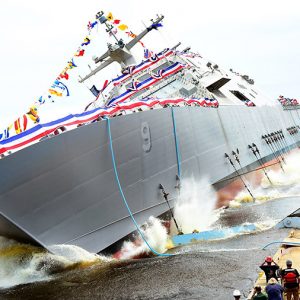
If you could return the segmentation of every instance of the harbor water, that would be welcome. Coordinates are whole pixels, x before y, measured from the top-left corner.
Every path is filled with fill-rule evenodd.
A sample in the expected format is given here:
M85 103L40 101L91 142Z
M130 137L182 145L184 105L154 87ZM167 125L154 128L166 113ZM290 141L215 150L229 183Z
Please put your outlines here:
M213 190L203 181L199 183L187 182L188 189L183 188L182 194L189 206L179 202L174 211L180 225L185 232L198 227L201 231L207 228L216 229L248 224L254 224L256 228L255 232L230 235L225 238L213 241L200 242L170 249L166 252L174 255L167 257L150 256L146 258L132 259L132 257L147 251L145 244L140 241L124 243L121 254L118 258L96 255L71 245L56 245L49 249L52 253L39 248L18 243L4 238L0 239L0 299L221 299L232 299L232 291L239 288L246 299L257 277L260 265L266 256L275 254L277 245L270 247L266 250L262 250L263 246L273 241L281 241L289 234L289 229L275 229L274 225L287 215L299 208L299 181L295 172L296 165L290 168L293 175L287 171L285 175L278 172L270 175L274 182L272 187L265 184L255 188L253 192L259 199L255 203L246 201L247 195L240 193L229 207L214 210L215 198ZM158 219L152 218L149 226L144 228L144 232L150 244L158 251L164 251L168 240L168 236L165 228ZM205 217L197 219L196 210L206 211ZM176 230L171 225L171 231Z

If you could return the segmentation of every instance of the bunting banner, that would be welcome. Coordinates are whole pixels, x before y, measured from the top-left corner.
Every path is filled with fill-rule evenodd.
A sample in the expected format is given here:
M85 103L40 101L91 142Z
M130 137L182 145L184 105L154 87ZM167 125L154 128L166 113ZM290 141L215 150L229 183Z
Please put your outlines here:
M164 50L157 54L158 59L154 62L149 59L140 63L141 64L136 65L134 69L131 73L127 74L126 73L113 79L112 80L112 81L115 87L116 86L122 83L128 79L133 75L148 68L154 64L162 59L166 58L169 56L174 54L174 51L167 48L167 49Z
M150 76L155 79L160 79L164 76L162 76L163 74L163 70L160 70L156 72L156 73L152 71L149 72Z
M123 102L135 94L136 92L149 87L157 82L163 78L167 77L179 71L185 67L186 66L178 62L177 62L169 66L165 69L163 69L161 74L161 78L154 78L151 76L143 81L144 82L137 83L134 90L132 90L132 88L127 89L127 91L120 95L115 97L110 100L109 101L107 105L109 106L116 103L121 102Z
M298 100L296 99L287 98L281 95L280 95L278 99L277 99L281 105L285 107L290 106L298 106L299 104Z
M4 154L8 151L17 151L38 142L47 136L53 134L58 128L63 127L69 130L73 129L80 125L93 122L104 116L109 117L113 117L119 114L126 114L131 113L136 110L160 109L167 106L190 106L192 105L197 106L218 108L218 100L205 98L201 99L194 98L192 99L179 98L173 99L166 99L148 98L140 100L120 103L106 107L95 108L95 109L78 114L70 114L62 118L43 124L39 123L33 127L21 132L16 135L10 136L10 128L1 134L0 135L0 154Z
M243 101L245 105L249 107L253 107L257 105L253 104L255 103L248 99Z

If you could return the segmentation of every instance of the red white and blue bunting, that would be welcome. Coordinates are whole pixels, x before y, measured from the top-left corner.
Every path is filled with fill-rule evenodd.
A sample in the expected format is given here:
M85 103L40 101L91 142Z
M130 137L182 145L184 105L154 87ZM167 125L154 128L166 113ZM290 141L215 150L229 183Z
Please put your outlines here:
M285 107L292 106L298 106L299 104L298 100L296 99L287 98L281 95L280 95L278 99L277 99L281 105Z
M115 97L110 100L109 101L107 105L111 105L117 103L123 102L132 96L138 91L140 91L149 87L153 85L158 82L158 81L171 75L179 71L185 67L185 65L178 62L175 63L162 70L161 75L159 78L154 78L150 75L148 78L141 82L132 82L129 87L125 92L120 95Z
M197 106L217 108L219 105L217 100L208 98L196 99L197 98L191 99L180 98L172 99L160 99L150 98L141 100L120 103L106 107L101 107L79 114L70 114L64 117L54 121L42 124L41 123L19 134L10 137L6 136L0 143L0 154L4 154L9 151L15 152L38 142L43 138L56 132L58 128L73 129L81 125L93 122L104 116L109 117L114 117L118 115L131 113L136 111L157 108L162 108L168 106Z

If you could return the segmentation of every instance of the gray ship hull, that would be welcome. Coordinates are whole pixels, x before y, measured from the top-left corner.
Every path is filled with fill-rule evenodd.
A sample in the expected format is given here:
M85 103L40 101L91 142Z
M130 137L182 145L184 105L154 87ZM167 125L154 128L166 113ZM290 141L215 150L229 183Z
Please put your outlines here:
M107 130L107 122L103 120L64 133L24 149L0 160L0 234L6 236L39 244L45 247L54 244L74 244L92 252L99 252L136 229L120 196L113 169ZM298 110L283 111L281 107L222 106L217 109L198 107L173 107L174 111L181 177L199 179L204 176L217 188L222 186L223 179L234 175L234 170L223 155L239 147L241 164L248 171L256 168L261 164L248 148L248 144L256 143L265 162L274 158L273 153L260 136L282 129L284 134L287 147L282 144L281 150L286 152L297 146L299 134L290 135L285 128L299 125ZM151 215L157 216L167 211L167 206L157 186L161 183L170 194L172 206L177 193L175 188L178 169L171 107L116 117L111 119L112 140L121 184L129 205L138 223L142 225Z

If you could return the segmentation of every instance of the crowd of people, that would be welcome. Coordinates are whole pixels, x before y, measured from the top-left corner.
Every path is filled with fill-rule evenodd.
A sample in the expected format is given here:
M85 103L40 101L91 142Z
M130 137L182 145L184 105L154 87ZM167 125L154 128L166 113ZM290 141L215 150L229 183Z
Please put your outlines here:
M260 285L255 286L251 299L252 300L299 300L299 275L298 270L292 267L292 261L287 259L286 264L286 268L282 269L279 266L270 256L267 256L264 261L260 267L265 273L266 283L265 292ZM234 290L233 295L234 299L237 300L242 299L241 296L242 296L239 290Z

